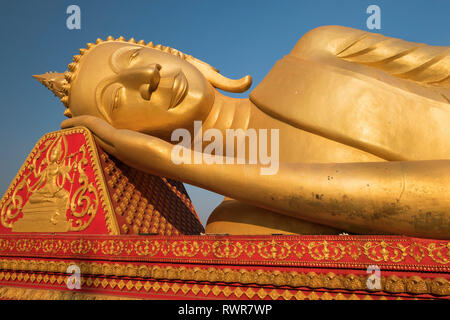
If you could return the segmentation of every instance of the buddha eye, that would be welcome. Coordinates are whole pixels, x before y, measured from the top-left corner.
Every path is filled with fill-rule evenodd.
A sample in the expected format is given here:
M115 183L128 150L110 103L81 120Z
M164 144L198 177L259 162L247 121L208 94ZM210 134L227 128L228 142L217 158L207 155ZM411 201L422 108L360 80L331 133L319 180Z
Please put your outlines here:
M119 87L115 90L114 91L113 97L112 110L113 110L119 107L120 104L121 94L122 87Z
M133 50L132 53L129 58L129 64L130 64L139 56L140 52L143 49L141 48L135 50Z

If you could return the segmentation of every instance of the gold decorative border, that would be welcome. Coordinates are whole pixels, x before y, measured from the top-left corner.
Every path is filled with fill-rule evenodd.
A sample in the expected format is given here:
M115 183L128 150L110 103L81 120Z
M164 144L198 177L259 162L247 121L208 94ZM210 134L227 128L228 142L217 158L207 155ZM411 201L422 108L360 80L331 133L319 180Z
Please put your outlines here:
M71 265L79 265L83 278L91 276L106 276L177 281L188 281L218 283L239 283L245 285L255 284L259 286L294 287L308 287L314 289L322 288L329 289L339 289L355 291L370 291L366 284L368 275L342 274L338 275L332 272L318 274L314 272L303 273L272 270L265 271L261 269L255 270L222 268L210 268L145 265L140 265L112 263L96 263L38 260L0 260L0 269L9 271L0 272L0 281L5 280L28 280L41 282L46 277L47 281L52 277L59 282L64 280L63 276L45 275L41 273L54 273L65 274L67 269ZM400 277L396 275L381 276L381 289L374 291L393 293L424 294L431 294L441 296L450 296L450 282L443 277L429 278L422 278L418 276ZM37 276L24 278L20 272L40 272ZM117 280L103 278L106 283L105 288L109 282ZM116 285L110 285L113 290ZM20 279L17 273L21 275Z
M352 294L332 293L327 292L305 291L298 290L294 294L288 290L280 291L274 289L270 290L262 288L258 289L252 288L230 287L220 288L216 286L201 285L199 286L195 284L191 286L185 284L182 286L176 283L162 283L156 282L151 285L147 283L143 286L147 292L152 291L157 294L159 292L163 297L163 294L175 294L181 290L186 296L190 291L196 296L202 291L205 295L210 293L220 300L219 294L229 299L238 299L244 296L249 299L264 299L268 297L273 300L281 299L288 300L385 300L389 300L386 296L360 295ZM94 294L90 294L82 292L74 292L54 290L48 290L0 286L0 299L19 300L140 300L138 299L121 296ZM403 300L404 298L395 296L395 300ZM418 298L411 298L417 301Z
M138 300L127 297L108 295L95 294L73 291L75 292L69 291L49 290L25 288L13 287L0 286L0 299L17 300Z
M84 259L112 258L116 260L143 260L151 261L214 264L263 264L267 266L276 265L321 267L366 268L369 264L374 263L387 269L429 272L450 272L448 253L450 248L450 242L439 243L426 241L422 243L396 239L392 240L360 239L350 239L345 244L346 239L336 242L324 239L304 240L300 238L286 239L271 237L267 239L259 238L241 239L243 238L222 239L211 236L182 236L168 237L154 236L148 237L140 236L115 237L84 235L81 239L76 234L58 237L29 237L10 236L0 237L0 251L3 255L20 256L28 255L53 257L59 256L71 259L73 255L78 256L82 254ZM432 260L436 266L425 260ZM417 262L412 264L407 260Z
M105 184L105 179L103 175L103 172L100 167L100 161L93 136L87 128L83 127L76 127L47 133L39 139L17 173L15 177L0 201L0 208L3 207L9 195L13 192L17 185L21 176L26 169L29 163L35 157L37 148L46 140L52 138L56 138L62 135L66 135L82 133L87 143L87 149L91 158L92 167L93 167L95 181L99 189L100 197L105 215L105 221L109 234L114 235L119 235L120 233L114 213L113 207L107 191L108 190Z
M134 295L141 294L141 299L151 298L155 296L177 298L194 297L198 299L238 299L245 298L249 299L296 300L379 300L428 299L433 299L437 297L429 297L397 296L382 294L376 294L344 292L330 292L319 290L306 290L279 288L256 287L229 285L220 285L183 283L164 281L153 281L125 280L90 277L81 279L81 286L105 290L109 287L120 291L124 294L120 296L73 291L73 292L49 289L36 289L0 286L0 299L47 300L78 300L82 299L115 300L135 299L127 296L128 292ZM37 282L65 283L66 279L60 275L58 278L32 274L30 277L27 273L24 277L30 278ZM12 277L20 277L13 273Z

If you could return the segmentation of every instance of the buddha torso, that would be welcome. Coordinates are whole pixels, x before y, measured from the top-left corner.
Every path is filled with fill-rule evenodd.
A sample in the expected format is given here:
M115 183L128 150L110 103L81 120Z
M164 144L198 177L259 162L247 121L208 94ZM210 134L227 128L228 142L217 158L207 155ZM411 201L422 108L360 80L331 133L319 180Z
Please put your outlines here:
M426 55L430 56L446 48L429 47L342 27L324 27L313 30L302 38L289 55L278 61L269 74L250 95L250 112L248 128L275 128L280 130L280 163L323 163L374 162L396 160L416 160L445 159L450 157L450 131L449 87L446 83L445 70L434 70L434 78L422 70L427 64ZM207 231L221 233L227 230L237 233L251 229L256 233L334 233L338 231L283 216L226 198L224 202L214 211L208 222ZM427 65L436 65L448 59L445 55ZM417 56L402 58L414 50L421 51ZM387 51L391 51L390 61L386 59ZM416 140L412 144L411 136Z

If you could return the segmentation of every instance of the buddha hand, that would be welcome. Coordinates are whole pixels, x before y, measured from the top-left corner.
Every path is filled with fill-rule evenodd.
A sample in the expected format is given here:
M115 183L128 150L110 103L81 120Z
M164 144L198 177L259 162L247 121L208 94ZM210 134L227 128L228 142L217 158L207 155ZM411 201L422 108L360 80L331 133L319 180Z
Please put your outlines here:
M100 146L108 153L114 156L128 165L140 170L156 174L167 174L167 176L173 176L173 172L170 171L171 163L170 159L172 147L170 143L155 137L138 132L126 129L117 129L102 119L94 116L83 115L66 120L61 123L61 129L79 126L85 127L93 133Z

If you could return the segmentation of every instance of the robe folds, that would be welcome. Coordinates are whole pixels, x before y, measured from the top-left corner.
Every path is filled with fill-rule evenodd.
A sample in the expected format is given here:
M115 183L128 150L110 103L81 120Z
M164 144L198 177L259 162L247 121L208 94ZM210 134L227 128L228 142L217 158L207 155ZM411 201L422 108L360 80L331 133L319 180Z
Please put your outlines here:
M251 101L269 115L299 128L338 142L357 148L389 161L412 160L450 159L450 104L447 97L450 87L449 81L434 83L424 81L433 77L429 69L440 62L433 74L445 80L450 76L450 50L445 47L433 47L383 36L345 27L322 27L312 31L304 36L290 53L277 62L265 78L250 94ZM401 68L410 71L399 74Z

